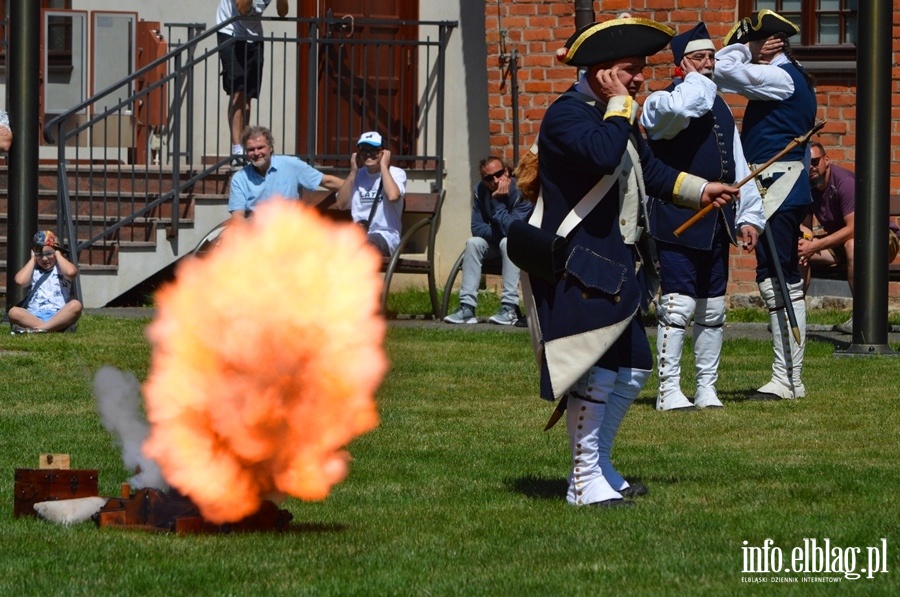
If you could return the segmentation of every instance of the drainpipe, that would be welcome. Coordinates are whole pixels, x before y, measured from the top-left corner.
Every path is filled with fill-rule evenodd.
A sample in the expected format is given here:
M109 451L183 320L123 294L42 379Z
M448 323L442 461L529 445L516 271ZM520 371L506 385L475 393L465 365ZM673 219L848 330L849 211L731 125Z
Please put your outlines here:
M8 200L6 301L8 310L24 297L23 289L19 288L14 279L17 272L31 257L30 241L37 228L37 211L40 126L38 107L39 103L40 44L40 3L33 0L12 0L9 4L10 9L8 65L9 111L10 125L14 136L8 159Z
M575 24L576 30L593 23L595 20L593 9L593 0L575 0Z

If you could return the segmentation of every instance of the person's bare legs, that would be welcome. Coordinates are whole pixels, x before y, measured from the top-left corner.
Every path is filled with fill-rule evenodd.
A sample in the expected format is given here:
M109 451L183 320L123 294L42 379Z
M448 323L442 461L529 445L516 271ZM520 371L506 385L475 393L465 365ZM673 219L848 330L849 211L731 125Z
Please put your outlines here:
M844 243L843 247L846 255L847 263L847 279L852 295L854 292L854 241L852 237Z
M45 330L49 332L64 331L77 321L81 314L82 310L82 304L77 300L73 299L66 303L51 319L46 322L42 322L41 325L35 327L36 330Z
M12 307L9 312L10 323L29 329L51 332L62 331L68 328L77 321L81 314L83 307L79 300L71 300L64 305L52 318L45 322L29 312L25 309L18 307Z
M233 145L240 145L242 132L245 127L249 122L250 114L250 101L243 90L239 90L234 92L230 97L228 112L228 116L232 142Z
M35 327L44 323L43 321L25 309L20 307L15 306L10 308L8 315L10 323L28 329L34 329Z

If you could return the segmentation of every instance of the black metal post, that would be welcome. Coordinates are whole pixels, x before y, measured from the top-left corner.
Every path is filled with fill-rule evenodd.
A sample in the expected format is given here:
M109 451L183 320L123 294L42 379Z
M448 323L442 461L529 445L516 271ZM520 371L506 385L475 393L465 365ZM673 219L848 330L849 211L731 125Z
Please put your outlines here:
M575 23L576 31L595 22L595 17L593 9L593 0L575 0ZM586 69L582 67L576 70L577 74L576 78L580 77L581 75Z
M595 19L593 9L593 0L575 0L575 26L577 30L593 23Z
M888 205L890 184L892 73L892 3L885 0L859 3L857 61L857 134L855 184L856 199L854 249L855 254L853 316L853 344L845 351L836 351L836 356L850 355L895 354L887 344L888 282L887 247L885 231L889 215Z
M15 284L15 274L31 257L30 241L37 228L38 171L40 130L39 110L40 44L40 3L32 0L12 0L9 4L10 21L9 26L8 79L10 103L8 109L14 139L9 154L8 168L9 176L6 296L7 310L23 298L23 290Z

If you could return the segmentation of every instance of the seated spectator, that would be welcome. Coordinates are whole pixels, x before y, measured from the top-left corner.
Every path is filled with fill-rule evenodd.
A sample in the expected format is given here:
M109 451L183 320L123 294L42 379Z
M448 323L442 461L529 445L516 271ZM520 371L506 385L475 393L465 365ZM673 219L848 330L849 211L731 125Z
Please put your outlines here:
M855 176L853 172L830 162L822 145L811 141L809 177L813 201L811 213L822 229L813 233L811 217L801 227L802 236L798 242L799 263L804 282L804 294L809 286L812 266L824 266L845 265L851 292L854 288L854 223L855 201ZM891 222L891 228L888 232L889 249L888 262L893 261L898 248L897 226ZM852 333L852 319L836 327L840 332Z
M11 308L8 315L13 333L57 332L66 330L76 323L82 312L82 305L77 299L71 298L72 283L78 274L78 268L66 258L56 235L52 231L44 230L36 233L33 239L33 257L19 270L14 279L19 286L28 288L25 299L17 306Z
M8 113L4 110L0 109L0 152L6 152L10 149L13 139L13 135L11 131Z
M509 169L499 157L490 156L480 161L481 181L475 186L471 218L471 229L473 236L467 241L462 268L462 280L460 292L460 307L453 313L444 318L445 322L453 324L476 324L477 293L482 271L482 265L485 258L502 257L502 277L503 285L500 310L488 319L492 323L503 325L517 324L519 299L518 290L520 271L507 256L507 236L510 223L513 219L528 220L534 205L522 197L510 175Z
M274 155L274 139L270 129L260 126L245 127L241 140L248 164L244 166L231 177L228 209L231 214L231 221L242 220L250 215L255 205L268 200L277 195L287 199L299 199L299 188L314 190L321 186L335 192L341 187L343 180L335 176L322 173L295 156Z
M357 144L358 151L352 154L350 161L350 172L337 194L336 205L343 210L350 206L353 221L359 223L366 229L369 242L385 257L390 257L400 243L403 210L407 176L404 170L391 165L391 151L384 147L382 136L377 132L371 131L363 134Z

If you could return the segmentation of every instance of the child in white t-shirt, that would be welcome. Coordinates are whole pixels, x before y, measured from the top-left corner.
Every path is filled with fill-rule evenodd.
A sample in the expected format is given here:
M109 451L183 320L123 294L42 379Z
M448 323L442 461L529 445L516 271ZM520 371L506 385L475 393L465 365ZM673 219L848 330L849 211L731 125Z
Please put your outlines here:
M15 281L19 286L28 288L25 300L18 306L12 307L8 314L13 333L22 333L64 331L76 323L82 312L82 304L76 299L70 298L72 283L78 274L78 268L63 255L63 250L55 233L48 230L36 232L33 241L33 256L16 274Z

